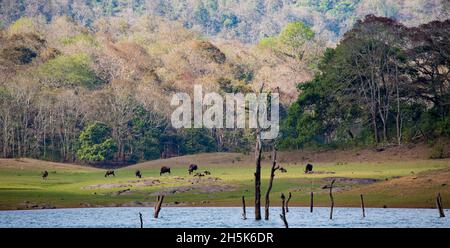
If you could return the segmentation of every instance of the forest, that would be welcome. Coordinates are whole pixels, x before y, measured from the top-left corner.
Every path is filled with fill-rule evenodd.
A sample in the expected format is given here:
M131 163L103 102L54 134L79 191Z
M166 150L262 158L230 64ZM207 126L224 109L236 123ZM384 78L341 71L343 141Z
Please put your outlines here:
M444 20L448 18L449 2L445 0L150 0L85 0L81 1L65 0L45 0L25 1L5 0L0 3L0 26L7 26L23 16L31 17L42 16L46 21L50 21L56 16L66 16L87 26L92 27L98 18L114 16L126 18L148 14L179 22L186 28L197 30L206 36L250 43L255 43L264 38L278 34L288 23L298 21L305 23L312 28L314 32L322 37L325 42L336 43L352 26L358 19L362 19L367 13L385 17L394 18L408 26L414 26L435 20Z
M450 21L441 22L435 21L416 27L408 28L392 19L370 15L363 20L357 22L353 29L346 33L336 48L327 48L318 65L319 71L312 80L298 86L300 94L296 102L289 107L284 126L284 135L281 142L284 147L299 148L309 144L328 144L338 146L356 144L364 145L377 144L401 144L420 140L437 143L434 157L439 158L444 157L444 147L448 147L450 132L450 100L449 77L450 50L449 45Z
M435 2L441 9L425 8L411 15L419 16L432 9L434 14L413 22L401 14L405 7L401 1L381 1L387 3L397 2L396 19L371 15L359 17L358 7L371 1L357 1L353 4L346 1L302 1L296 2L332 18L338 18L336 13L346 13L344 19L353 20L349 27L329 28L334 37L326 36L328 28L318 32L318 23L311 23L308 18L274 19L280 26L264 34L256 25L278 11L266 9L268 3L278 2L283 6L291 6L294 1L253 1L262 12L253 11L230 14L218 28L212 28L210 11L175 10L171 4L186 1L152 2L155 6L143 1L56 1L52 6L40 1L3 1L1 7L2 27L0 34L0 156L5 158L18 157L31 157L45 160L119 166L149 160L196 153L229 151L247 153L253 149L255 136L253 129L173 129L170 123L170 96L178 91L191 92L194 84L201 84L206 90L223 93L236 92L252 92L263 81L267 91L280 90L282 124L280 137L276 142L281 149L298 149L308 147L326 147L333 148L359 146L376 147L424 142L434 147L431 158L449 157L450 119L449 46L450 22L444 4ZM197 1L223 14L237 1ZM148 13L148 9L161 9L160 13ZM238 30L244 22L248 25L246 31ZM196 20L192 27L182 20ZM138 14L127 13L127 6ZM184 16L188 12L201 17ZM161 5L173 10L164 11ZM430 7L434 1L426 1Z

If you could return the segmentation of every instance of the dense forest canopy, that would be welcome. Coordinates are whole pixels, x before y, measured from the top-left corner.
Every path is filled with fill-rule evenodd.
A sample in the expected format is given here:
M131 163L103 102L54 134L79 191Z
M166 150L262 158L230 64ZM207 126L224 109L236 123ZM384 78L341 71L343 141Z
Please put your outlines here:
M66 16L87 26L91 27L96 20L102 17L113 16L119 16L127 18L148 14L162 17L172 20L180 21L185 28L192 28L200 30L206 36L240 40L246 42L256 43L263 38L278 34L284 26L291 22L300 21L305 23L326 40L332 43L337 42L342 35L351 28L354 22L368 14L372 14L396 19L409 26L414 26L435 20L445 20L448 16L449 2L445 0L305 0L85 0L81 1L65 0L42 0L28 1L4 0L0 3L0 25L6 26L25 16L30 17L42 16L46 21L50 21L56 16Z
M253 92L264 81L266 91L280 91L282 126L279 147L287 149L311 146L337 146L399 144L427 141L437 145L435 157L444 157L450 134L449 57L449 24L447 1L257 1L126 1L2 1L0 11L2 28L0 34L0 157L31 157L49 160L121 165L140 161L201 152L229 151L248 152L253 148L255 133L248 129L173 129L170 123L170 97L177 92L192 92L194 84L201 84L205 90L222 93ZM368 12L386 16L393 16L397 19L369 15L358 21L359 16Z
M284 137L280 140L283 147L297 148L313 144L319 145L328 144L336 145L393 143L400 144L417 140L433 140L439 142L437 157L443 157L443 146L447 146L450 135L450 20L442 22L434 21L417 27L409 28L391 19L371 15L356 23L352 30L346 33L343 39L334 49L330 48L326 50L318 66L320 70L311 81L299 85L300 93L298 100L289 107L288 114L284 124Z

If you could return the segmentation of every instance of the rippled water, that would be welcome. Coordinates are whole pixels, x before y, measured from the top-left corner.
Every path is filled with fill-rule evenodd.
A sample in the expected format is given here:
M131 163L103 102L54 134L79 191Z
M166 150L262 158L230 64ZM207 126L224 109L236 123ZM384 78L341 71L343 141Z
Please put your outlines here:
M272 208L270 221L253 221L253 209L247 208L247 220L242 220L242 209L237 207L184 207L180 208L168 207L161 210L159 219L153 219L153 208L95 208L73 209L31 210L0 211L0 227L30 227L34 228L43 227L106 227L116 228L120 227L135 228L140 226L139 212L143 213L144 227L283 227L283 223L279 217L280 208ZM440 218L437 209L366 209L366 218L361 218L361 208L334 208L333 220L329 220L329 208L315 208L314 213L310 213L308 208L291 207L287 217L290 227L450 227L450 212L446 210L446 218Z

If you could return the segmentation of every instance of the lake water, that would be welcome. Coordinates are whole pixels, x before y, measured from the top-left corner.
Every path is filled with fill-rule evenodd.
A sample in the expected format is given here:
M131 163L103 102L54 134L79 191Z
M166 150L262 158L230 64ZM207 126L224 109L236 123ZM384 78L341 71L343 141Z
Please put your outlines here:
M41 228L59 227L70 228L80 227L135 228L140 227L139 212L143 213L144 227L220 227L283 227L283 223L279 216L281 208L272 208L270 221L253 221L253 209L247 208L247 220L242 220L242 209L237 207L170 207L162 208L159 219L153 219L153 208L120 208L91 208L69 209L29 210L0 211L0 228L14 227ZM446 217L440 219L437 209L366 209L366 218L361 218L361 208L334 208L333 220L329 220L329 208L315 208L313 213L309 213L309 208L291 207L287 217L290 227L358 227L450 227L450 211L445 209Z

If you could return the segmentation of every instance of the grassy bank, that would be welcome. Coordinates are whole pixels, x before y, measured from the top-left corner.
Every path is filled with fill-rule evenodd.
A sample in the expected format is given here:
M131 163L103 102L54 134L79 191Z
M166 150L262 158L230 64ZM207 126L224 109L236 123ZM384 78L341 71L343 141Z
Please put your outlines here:
M217 154L203 154L149 162L116 170L116 177L104 177L104 170L75 165L54 163L29 159L0 159L0 209L18 209L78 207L121 206L152 206L157 194L166 194L165 203L171 206L239 206L243 195L247 198L248 206L252 206L253 196L253 177L254 167L251 156L245 156L238 154L219 153ZM337 179L335 191L336 206L359 206L359 195L364 193L366 207L434 207L434 198L438 191L443 197L445 206L446 199L450 199L450 160L404 159L400 161L393 159L382 161L365 161L370 159L355 160L333 162L325 160L314 163L314 174L304 174L304 161L297 161L293 155L281 165L289 171L285 173L277 172L272 193L272 203L278 206L280 193L292 192L291 206L308 206L310 191L315 192L315 206L329 206L328 190L320 189L333 179ZM210 170L211 175L200 178L187 174L187 164L196 162L200 166L199 171ZM270 168L270 158L263 162L262 189L265 194ZM172 166L172 174L159 176L160 165ZM143 178L139 179L133 175L136 169L142 170ZM49 177L43 180L39 174L44 170L49 171Z

